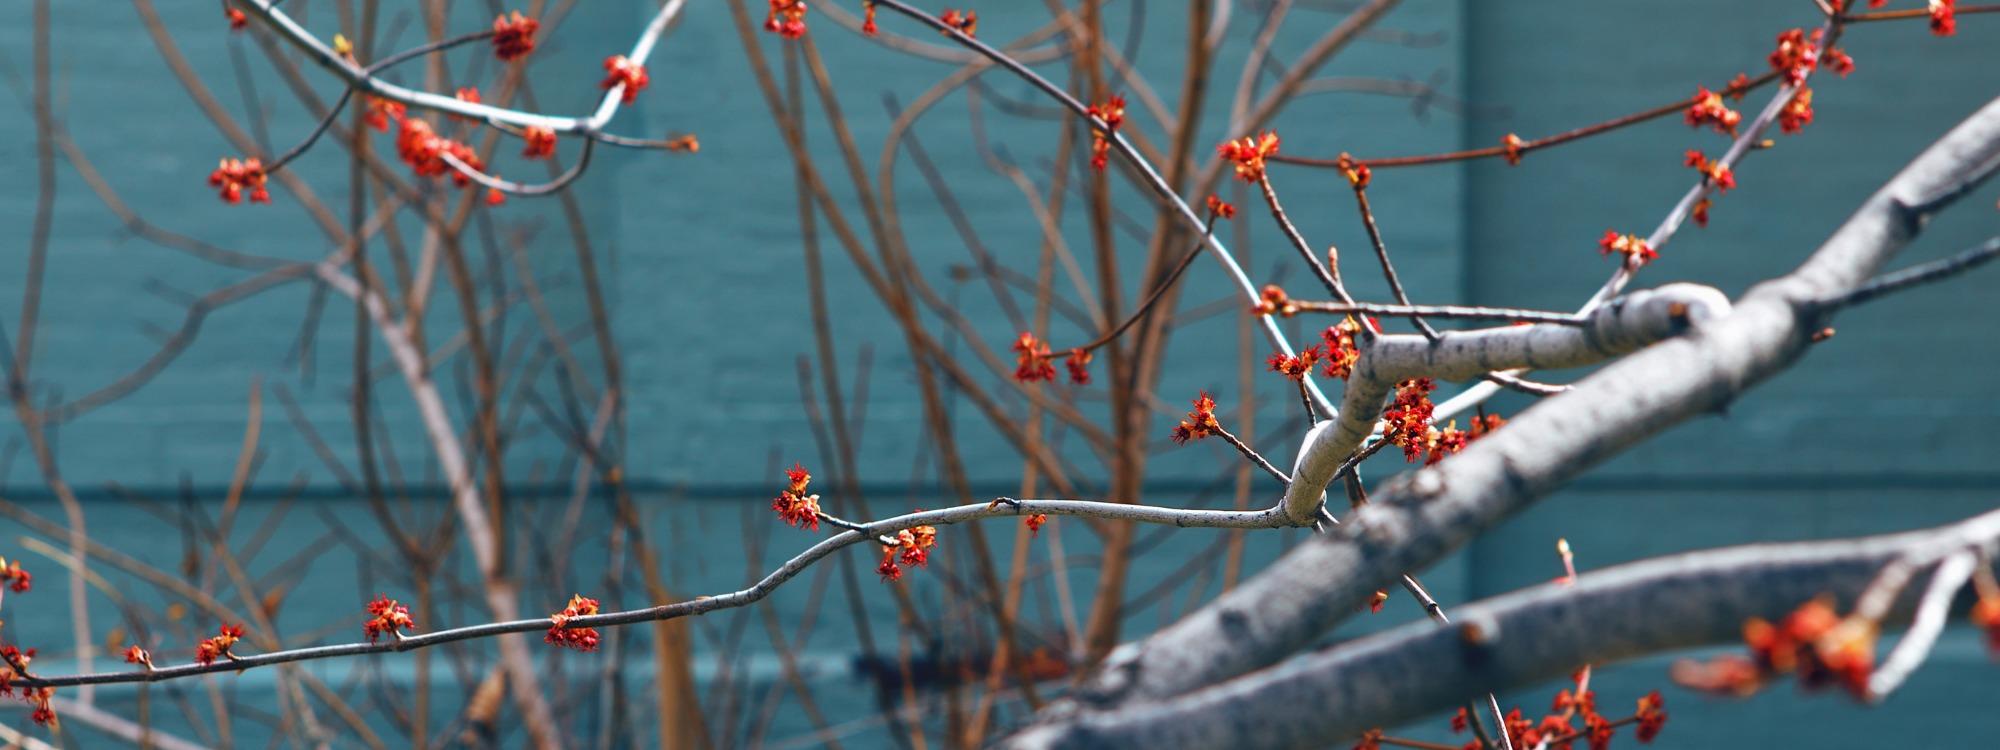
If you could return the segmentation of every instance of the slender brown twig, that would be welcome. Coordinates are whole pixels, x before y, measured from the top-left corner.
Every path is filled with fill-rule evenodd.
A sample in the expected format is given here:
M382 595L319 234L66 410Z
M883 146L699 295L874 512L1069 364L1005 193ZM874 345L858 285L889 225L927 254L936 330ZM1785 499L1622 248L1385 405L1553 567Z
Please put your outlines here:
M1656 119L1685 111L1690 103L1689 99L1683 98L1671 103L1607 121L1538 139L1523 142L1513 153L1524 154ZM1356 160L1372 169L1381 169L1427 165L1505 156L1511 151L1506 145L1439 154ZM1278 154L1269 157L1269 161L1306 166L1336 168L1340 163L1338 159L1330 159ZM1753 90L1778 79L1780 74L1774 70L1752 78L1745 86L1724 86L1717 92L1730 96Z

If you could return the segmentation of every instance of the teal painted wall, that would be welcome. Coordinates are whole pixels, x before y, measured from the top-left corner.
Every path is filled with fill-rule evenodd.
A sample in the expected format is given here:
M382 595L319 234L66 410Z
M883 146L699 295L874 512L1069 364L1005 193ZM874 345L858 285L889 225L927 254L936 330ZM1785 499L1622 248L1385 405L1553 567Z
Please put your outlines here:
M676 541L673 580L689 592L735 588L743 570L736 551L717 559L705 539L739 539L741 500L762 504L771 461L814 457L792 361L811 349L790 168L721 3L696 3L654 60L654 86L614 129L640 135L693 131L704 144L698 157L608 153L578 189L608 270L631 394L627 471L645 487L658 538ZM1586 569L1673 551L1760 539L1867 533L1934 523L1990 507L1999 481L1992 372L2000 351L1976 324L2000 313L1983 275L1855 310L1799 367L1736 404L1725 418L1699 420L1634 450L1425 575L1447 605L1552 578L1554 538L1569 537ZM1537 137L1672 100L1760 65L1777 30L1811 22L1810 7L1731 3L1514 5L1411 0L1383 26L1413 37L1369 39L1324 74L1433 80L1470 115L1439 106L1420 118L1402 98L1322 93L1297 102L1278 120L1287 153L1386 156L1488 146L1508 132ZM1546 307L1572 307L1610 272L1593 244L1606 228L1644 233L1689 183L1679 153L1726 143L1670 119L1503 165L1493 162L1379 173L1371 197L1406 280L1419 300ZM1915 24L1856 28L1846 43L1861 68L1846 80L1816 79L1818 122L1746 163L1708 230L1685 229L1639 284L1692 279L1735 293L1796 263L1877 185L1938 134L2000 90L1991 22L1966 18L1961 37L1936 41ZM183 552L142 504L111 498L108 483L167 498L184 477L201 489L225 485L238 454L250 380L287 388L342 462L353 458L345 401L352 308L341 302L325 308L309 368L294 351L312 294L297 284L211 314L194 346L146 388L62 428L61 462L72 483L89 493L94 536L169 569ZM231 152L163 67L130 5L109 0L70 0L54 10L60 118L106 180L149 220L227 247L304 260L330 250L282 190L271 207L222 207L201 182L215 157ZM37 394L75 396L131 371L183 316L176 299L244 277L128 235L64 164L36 366ZM1889 707L1873 713L1775 695L1739 707L1669 694L1678 714L1661 745L1850 743L1858 736L1923 736L1947 745L1990 734L1995 722L1964 704L2000 684L2000 675L1961 637ZM836 334L850 378L864 346L874 353L862 472L873 485L903 487L917 471L919 407L899 335L848 264L828 245ZM1038 239L1018 192L967 144L967 103L956 95L927 116L919 132L990 251L1029 265ZM866 157L874 159L889 123L882 95L910 102L952 68L897 56L816 17L816 33ZM212 4L160 9L222 105L243 114L230 59L244 55L278 149L310 125L248 38L227 36ZM623 48L646 10L626 3L583 5L535 64L544 107L568 113L589 106L601 56ZM948 271L971 258L906 157L894 172L906 232L927 274L999 348L1014 334L981 282L951 283ZM260 488L273 495L299 474L318 493L283 523L289 539L318 539L324 519L365 517L268 396ZM1386 298L1346 193L1329 174L1282 167L1273 174L1308 238L1341 247L1358 294ZM0 262L23 268L34 201L33 119L17 104L0 121ZM490 237L525 231L559 318L582 320L561 213L548 201L517 200L491 214ZM1193 390L1235 391L1232 321L1192 323L1160 388L1169 413ZM1218 446L1192 446L1153 463L1156 500L1177 503L1234 463ZM1992 188L1929 228L1911 258L1942 256L1992 234ZM1178 71L1181 27L1173 7L1146 4L1138 65L1167 81ZM416 424L392 377L378 388L399 461L414 480L430 471ZM1005 488L1020 460L967 415L960 435L980 483ZM1056 138L1056 124L991 118L992 137L1034 169ZM563 446L527 419L508 452L516 476L552 475ZM1139 592L1210 547L1214 535L1177 531L1138 573ZM373 591L338 549L298 581L301 590ZM29 5L0 8L0 51L15 70L27 69ZM45 517L60 517L20 453L4 467L7 493ZM1252 275L1272 279L1289 251L1253 209ZM329 149L298 167L322 196L340 196L345 170ZM1286 60L1330 21L1302 8L1276 48ZM1649 664L1604 679L1606 698L1663 681ZM1228 293L1205 260L1188 281L1190 306ZM983 9L982 36L1002 39L1030 28L1003 8ZM303 604L286 609L287 627L301 633L347 610ZM22 291L18 269L0 283L0 320L11 334ZM23 640L62 641L64 623L7 618ZM1291 414L1281 386L1266 379L1262 425ZM520 311L507 319L508 342L533 347L540 332ZM782 618L797 617L808 601L802 586L773 598ZM851 642L851 623L823 617L818 643ZM883 513L927 502L915 491L877 496ZM1239 22L1221 59L1240 60L1250 32ZM838 165L829 132L810 133L830 173ZM1025 96L1021 85L989 73L982 80L1003 96ZM765 561L804 539L779 528ZM324 76L306 76L323 100L338 92ZM1112 25L1130 25L1132 5L1113 5ZM595 580L598 562L577 562L576 580ZM1138 211L1144 197L1121 189L1119 206ZM1254 559L1274 558L1282 544L1261 541ZM1221 140L1219 105L1202 142ZM304 16L325 27L330 8L314 5ZM1403 622L1419 614L1403 606L1378 621ZM1167 614L1147 609L1131 620L1142 628ZM446 368L454 400L468 375ZM1288 457L1290 436L1259 442ZM1142 244L1124 239L1125 259L1136 265ZM0 546L23 532L0 520ZM894 624L887 604L871 613L884 628ZM1523 398L1502 397L1501 413L1526 407ZM532 511L558 519L561 501Z

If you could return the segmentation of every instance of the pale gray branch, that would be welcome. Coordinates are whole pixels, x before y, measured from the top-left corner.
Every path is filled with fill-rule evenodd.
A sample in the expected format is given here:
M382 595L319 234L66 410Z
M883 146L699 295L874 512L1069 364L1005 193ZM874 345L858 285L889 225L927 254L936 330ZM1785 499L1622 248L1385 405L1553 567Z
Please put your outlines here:
M1623 449L1698 415L1720 412L1737 396L1791 365L1830 316L1813 304L1857 287L1914 238L1928 217L1917 199L1975 180L2000 151L2000 100L1995 100L1947 134L1883 187L1792 274L1753 287L1724 315L1610 364L1563 393L1543 400L1514 418L1508 426L1438 465L1390 480L1350 522L1307 541L1259 575L1164 630L1113 651L1097 674L1039 716L1039 730L1058 731L1120 706L1159 701L1233 679L1285 659L1350 616L1376 590L1409 570L1420 570ZM1308 481L1319 461L1303 460L1292 487L1311 490L1313 504L1330 473ZM1367 433L1349 428L1349 449ZM1295 714L1302 699L1294 694L1284 702ZM1459 684L1455 695L1483 687Z
M1871 677L1868 686L1870 700L1879 700L1895 690L1918 668L1930 652L1948 617L1954 596L1963 588L1972 575L1980 556L1970 550L1965 550L1948 557L1939 565L1919 605L1910 629Z
M1285 493L1284 506L1293 518L1310 518L1338 469L1374 430L1384 402L1401 380L1424 377L1461 381L1515 368L1562 369L1602 362L1727 315L1731 306L1726 297L1712 288L1689 284L1671 284L1614 299L1584 318L1581 325L1545 324L1444 332L1435 343L1417 335L1382 335L1360 343L1361 354L1349 379L1338 418L1314 427L1307 435L1292 474L1295 480Z
M543 115L464 101L452 97L410 89L381 80L353 60L343 57L268 0L235 0L260 18L282 38L303 53L309 61L343 79L356 90L381 98L424 109L522 127L544 127L559 133L590 134L602 128L616 113L622 101L623 83L605 92L596 111L588 117L564 117ZM668 0L641 33L627 58L643 66L660 37L685 5L686 0Z
M1019 748L1118 747L1198 747L1263 748L1320 747L1375 727L1399 725L1461 705L1468 693L1514 689L1565 675L1583 664L1602 664L1691 647L1740 642L1742 622L1752 616L1775 620L1815 596L1829 592L1842 601L1853 601L1883 564L1925 546L1956 542L1968 521L1945 528L1857 539L1743 546L1697 552L1623 565L1580 576L1574 585L1547 584L1459 607L1455 626L1419 622L1322 650L1245 677L1175 697L1129 704L1116 710L1079 716L1077 721L1033 728L1010 740ZM1907 622L1917 606L1916 596L1903 596L1887 611L1886 623ZM1971 571L1944 571L1960 578Z

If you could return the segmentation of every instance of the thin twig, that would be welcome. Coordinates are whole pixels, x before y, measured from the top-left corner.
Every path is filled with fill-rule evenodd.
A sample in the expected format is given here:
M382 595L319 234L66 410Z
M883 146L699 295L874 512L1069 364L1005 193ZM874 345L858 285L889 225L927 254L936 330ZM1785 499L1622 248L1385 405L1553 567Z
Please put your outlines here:
M588 117L562 117L537 114L472 102L407 88L383 81L355 62L339 54L267 0L237 0L240 5L262 20L282 38L304 53L311 62L345 79L352 88L380 98L424 109L476 119L499 121L522 127L544 127L559 133L577 134L594 132L610 121L622 104L623 84L615 85L604 93L596 110ZM636 65L643 65L666 28L686 4L686 0L668 0L653 17L626 57ZM481 37L469 35L438 44L461 44Z
M1315 252L1289 218L1280 201L1267 175L1263 175L1256 181L1274 218L1288 239L1327 290L1343 303L1353 304L1354 300L1346 291L1335 270L1320 261Z
M1193 209L1135 149L1122 133L1116 132L1100 119L1089 114L1088 108L1063 89L1008 55L944 23L935 16L898 0L874 0L878 8L885 8L930 27L956 42L979 53L1054 99L1099 131L1110 133L1109 143L1141 176L1146 186L1171 208L1190 228L1199 228L1205 223ZM1254 301L1258 298L1259 289L1224 246L1211 234L1206 237L1206 244L1247 299ZM1295 353L1271 316L1262 316L1260 322L1267 336L1287 356ZM1315 384L1308 382L1306 386L1323 412L1332 413L1337 411Z
M554 193L563 189L582 175L589 162L596 139L585 139L577 159L567 171L549 181L541 183L517 183L493 176L464 162L447 150L440 150L438 154L441 160L460 173L483 186L511 194L527 196L540 196Z
M1844 15L1839 18L1842 23L1857 23L1922 18L1929 18L1929 10L1926 8L1908 10L1886 11ZM1981 6L1958 6L1953 11L1955 15L1962 15L1983 13L2000 12L2000 5L1985 5Z
M1573 326L1586 326L1588 319L1574 314L1521 309L1472 306L1384 304L1360 302L1345 303L1291 300L1298 311L1338 314L1356 314L1386 317L1406 317L1421 316L1452 319L1491 319Z
M1821 303L1822 309L1828 312L1867 302L1879 297L1913 287L1946 279L1978 267L2000 256L2000 237L1995 237L1980 245L1951 256L1873 278L1845 294Z
M1200 243L1181 258L1169 273L1123 322L1092 341L1078 348L1084 351L1092 351L1108 343L1145 317L1155 303L1164 296L1167 291L1172 288L1196 258L1200 256L1204 247ZM1204 239L1213 232L1213 217L1204 228Z
M1938 565L1920 602L1914 618L1906 633L1869 679L1867 693L1871 702L1879 701L1895 691L1925 660L1947 620L1954 597L1972 575L1980 557L1975 550L1966 549L1951 555Z
M966 505L907 514L868 523L825 539L789 560L747 588L724 594L648 608L569 618L568 628L608 627L677 618L746 606L762 599L807 568L841 549L917 526L954 524L987 519L1039 514L1098 518L1189 528L1282 528L1294 525L1280 508L1240 511L1171 508L1090 501L1003 498L992 503ZM158 667L149 671L117 672L16 678L15 685L32 688L121 683L159 682L205 674L240 671L279 664L378 653L404 652L473 639L549 630L552 624L548 617L489 623L407 636L399 641L330 645L239 656L233 661Z
M1408 306L1412 304L1392 262L1369 203L1365 187L1356 184L1354 191L1358 209L1368 236L1382 268L1394 299L1401 305ZM1436 342L1439 338L1438 332L1420 316L1412 316L1411 321L1428 341Z
M1524 154L1685 111L1691 102L1687 97L1669 104L1547 137L1523 142L1514 153ZM1510 150L1504 146L1439 154L1357 160L1372 169L1418 166L1506 156ZM1305 166L1336 168L1340 160L1279 154L1267 158L1271 161ZM1751 79L1741 88L1726 86L1716 91L1725 95L1751 91L1778 79L1779 73L1772 71Z
M1484 380L1509 389L1535 396L1550 396L1559 394L1569 390L1570 386L1549 384L1527 380L1505 371L1488 372L1483 376Z
M1278 469L1250 446L1233 434L1217 425L1214 429L1217 433L1257 466L1278 480L1282 483L1289 485L1291 481L1288 475Z

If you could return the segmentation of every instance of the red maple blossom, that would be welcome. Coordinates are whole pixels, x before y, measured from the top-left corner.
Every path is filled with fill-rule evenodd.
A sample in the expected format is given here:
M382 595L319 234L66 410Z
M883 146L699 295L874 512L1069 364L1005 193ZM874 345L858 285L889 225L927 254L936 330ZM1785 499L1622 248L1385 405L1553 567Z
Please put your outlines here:
M523 15L519 10L497 16L493 24L494 34L491 40L497 57L503 61L511 61L525 56L531 53L535 46L534 36L539 27L538 20Z
M629 104L635 102L639 91L647 87L650 82L646 67L634 62L621 54L605 58L604 65L607 72L606 78L600 83L601 88L609 90L622 85L622 103Z
M584 652L595 651L602 639L596 628L584 627L570 627L569 623L573 618L599 614L599 601L576 594L562 611L552 614L550 618L552 624L545 637L544 642Z
M414 628L414 623L406 607L393 600L388 599L383 595L378 594L377 598L366 605L367 612L371 615L371 619L364 624L364 631L371 643L375 642L381 635L389 635L393 638L400 638L402 628Z
M1225 142L1218 146L1218 155L1226 161L1233 162L1236 177L1247 182L1257 182L1263 179L1265 172L1265 159L1277 153L1280 146L1280 138L1273 132L1267 131L1259 135Z
M808 8L803 0L769 0L769 9L764 27L766 31L778 34L785 39L798 39L806 33L807 27L803 21Z
M241 203L244 191L249 190L249 202L267 204L271 201L265 185L267 176L259 158L241 159L221 159L217 169L209 175L208 182L213 187L218 188L221 199L232 205Z
M1190 440L1199 441L1217 432L1220 427L1213 414L1215 403L1205 390L1199 392L1198 397L1192 401L1195 409L1187 413L1187 419L1183 420L1173 431L1171 437L1178 444L1184 444Z

